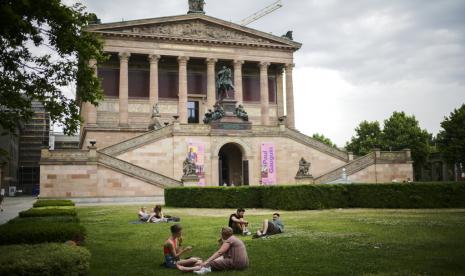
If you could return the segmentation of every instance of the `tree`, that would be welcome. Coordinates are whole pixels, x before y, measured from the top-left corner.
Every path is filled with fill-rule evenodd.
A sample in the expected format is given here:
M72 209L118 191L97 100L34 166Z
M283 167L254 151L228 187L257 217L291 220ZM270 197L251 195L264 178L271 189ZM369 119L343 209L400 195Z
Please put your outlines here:
M370 152L374 148L381 147L381 135L382 131L381 131L379 122L377 121L370 122L366 121L362 121L355 129L356 135L351 138L351 141L346 144L346 150L352 152L356 155L365 155Z
M437 141L439 149L443 154L447 161L453 164L460 163L465 163L465 103L458 109L454 109L450 116L445 118L443 122L441 122L441 126L443 129L439 132Z
M411 149L412 158L416 165L419 166L425 162L429 154L430 150L429 142L430 134L425 130L420 128L419 123L414 116L408 116L403 112L394 112L391 117L384 121L384 126L381 138L381 142L383 150L391 150L395 151L407 148Z
M330 139L326 137L322 134L321 134L316 133L312 135L312 138L321 142L331 147L337 148L337 145L333 143Z
M103 44L95 35L83 31L83 28L95 20L95 15L84 12L84 7L79 4L69 7L62 4L60 0L39 1L35 0L0 0L0 127L13 132L17 121L30 119L32 115L31 102L35 100L41 102L50 114L52 122L57 122L63 125L65 133L72 134L76 132L81 121L76 100L62 93L62 88L76 82L77 88L76 97L82 101L95 104L103 98L99 80L88 65L89 59L94 59L98 62L104 61Z

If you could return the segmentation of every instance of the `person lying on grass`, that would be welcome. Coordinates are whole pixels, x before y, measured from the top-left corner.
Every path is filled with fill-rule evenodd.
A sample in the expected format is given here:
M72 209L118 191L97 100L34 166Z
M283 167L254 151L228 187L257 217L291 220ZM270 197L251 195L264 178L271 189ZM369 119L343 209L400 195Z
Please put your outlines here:
M220 246L219 250L217 251L209 258L204 262L199 265L187 268L185 267L178 267L181 271L188 272L192 271L196 274L205 274L212 271L235 270L242 270L247 268L249 264L248 256L245 245L242 240L239 239L233 235L233 229L229 227L223 227L221 231Z
M203 262L200 258L192 257L188 259L182 260L180 258L181 255L186 252L190 252L192 249L191 245L184 248L181 246L182 240L182 228L179 224L175 224L170 227L171 232L171 236L166 240L163 246L164 259L164 263L165 267L170 268L177 268L181 270L181 268L186 268L198 266Z
M236 213L231 214L229 218L228 226L233 229L233 233L235 234L250 235L250 233L247 228L248 226L248 222L244 218L245 209L241 208L238 208L236 212Z
M279 213L275 213L274 212L272 221L267 220L266 218L263 222L262 228L259 230L257 230L256 235L255 233L254 238L263 237L261 236L269 235L273 235L281 233L284 231L284 225L281 220L280 218L280 214Z
M138 213L138 216L141 221L147 222L150 216L146 211L146 208L145 207L141 207Z

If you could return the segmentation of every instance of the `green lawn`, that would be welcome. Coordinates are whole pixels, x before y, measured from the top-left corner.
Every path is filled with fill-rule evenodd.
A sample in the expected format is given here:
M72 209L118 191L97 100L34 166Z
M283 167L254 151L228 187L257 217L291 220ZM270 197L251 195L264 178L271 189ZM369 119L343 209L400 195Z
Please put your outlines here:
M250 260L250 268L242 272L228 272L224 275L371 275L465 275L465 210L392 210L348 209L342 210L280 212L286 227L286 233L263 239L253 240L249 237L244 237ZM101 206L99 207L79 207L78 212L82 224L87 228L88 235L86 246L92 253L91 271L93 275L183 275L183 273L161 267L162 259L162 243L169 235L169 224L129 224L136 219L137 206ZM184 229L184 245L192 245L194 249L189 255L208 258L217 247L217 240L220 228L227 223L227 217L234 210L214 209L173 209L165 208L164 213L182 217L181 223ZM271 216L272 210L256 210L248 209L245 214L255 230L259 226L260 220Z

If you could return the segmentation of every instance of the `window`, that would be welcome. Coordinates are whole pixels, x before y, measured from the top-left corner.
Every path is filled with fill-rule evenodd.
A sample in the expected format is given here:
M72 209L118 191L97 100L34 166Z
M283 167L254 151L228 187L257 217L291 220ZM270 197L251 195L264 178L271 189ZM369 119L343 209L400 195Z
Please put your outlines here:
M189 101L187 105L188 107L188 123L192 124L197 123L199 123L199 102L197 101Z

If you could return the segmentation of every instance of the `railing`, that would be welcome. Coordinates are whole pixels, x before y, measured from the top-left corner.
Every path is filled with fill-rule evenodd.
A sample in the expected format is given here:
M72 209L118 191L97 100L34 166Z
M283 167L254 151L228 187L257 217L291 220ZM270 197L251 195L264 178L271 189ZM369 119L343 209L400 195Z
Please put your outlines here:
M131 149L160 139L168 136L172 134L173 130L173 126L169 125L159 129L154 130L124 141L110 146L98 151L108 155L115 156L123 153Z
M375 163L375 152L371 152L366 155L352 161L331 171L320 176L315 179L315 183L328 183L336 180L341 178L343 172L343 168L347 169L346 170L346 175L350 175L355 173Z
M114 157L108 155L103 153L98 153L98 163L125 174L142 180L162 188L168 187L172 187L181 186L181 182L166 176L159 174L155 172L138 166Z
M62 150L53 150L43 149L41 152L41 162L85 162L90 161L91 157L89 154L89 150L70 149Z
M348 161L348 156L347 152L338 149L327 145L310 137L295 130L290 129L286 128L285 133L286 136L290 138L301 142L310 146L339 159L346 162Z

